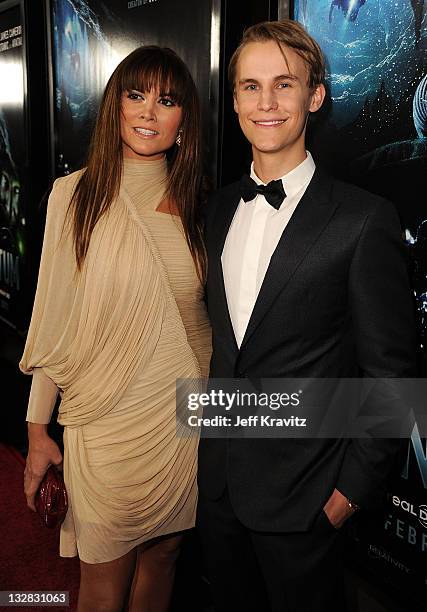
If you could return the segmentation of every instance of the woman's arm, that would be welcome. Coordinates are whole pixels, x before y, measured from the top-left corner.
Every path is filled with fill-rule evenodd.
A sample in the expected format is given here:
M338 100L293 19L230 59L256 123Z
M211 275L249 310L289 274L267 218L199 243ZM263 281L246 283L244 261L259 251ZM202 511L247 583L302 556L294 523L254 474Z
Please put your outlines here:
M24 475L24 489L28 506L35 511L34 496L49 465L62 466L62 456L58 446L53 439L48 436L47 429L55 404L59 390L55 384L44 372L42 368L34 368L28 410L27 414L29 446Z

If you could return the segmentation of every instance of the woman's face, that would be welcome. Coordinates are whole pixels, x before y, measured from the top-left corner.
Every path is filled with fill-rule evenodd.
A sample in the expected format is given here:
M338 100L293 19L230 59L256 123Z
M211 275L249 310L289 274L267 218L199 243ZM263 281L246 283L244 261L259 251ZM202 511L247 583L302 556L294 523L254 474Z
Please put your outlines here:
M160 95L159 90L152 90L148 92L142 92L135 90L123 91L121 101L121 137L123 145L123 158L154 160L162 158L167 150L173 146L182 120L182 109L167 95Z

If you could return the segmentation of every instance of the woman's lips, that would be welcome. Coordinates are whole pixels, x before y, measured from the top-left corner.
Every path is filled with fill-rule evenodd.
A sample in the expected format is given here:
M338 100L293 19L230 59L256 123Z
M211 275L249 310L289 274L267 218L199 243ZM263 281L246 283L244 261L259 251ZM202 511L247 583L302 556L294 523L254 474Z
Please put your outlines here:
M137 127L132 129L140 136L147 137L153 137L158 135L159 133L157 131L145 128L141 128Z

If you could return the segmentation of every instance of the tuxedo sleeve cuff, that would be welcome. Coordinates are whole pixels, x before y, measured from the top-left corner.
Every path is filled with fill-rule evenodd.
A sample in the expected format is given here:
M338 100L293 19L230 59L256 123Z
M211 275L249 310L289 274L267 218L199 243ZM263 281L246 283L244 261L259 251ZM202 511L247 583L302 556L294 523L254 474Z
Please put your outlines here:
M348 447L336 484L336 489L362 509L375 510L382 502L386 492L388 475L395 464L395 460L401 447L402 441L398 439L371 439L369 440L353 440Z

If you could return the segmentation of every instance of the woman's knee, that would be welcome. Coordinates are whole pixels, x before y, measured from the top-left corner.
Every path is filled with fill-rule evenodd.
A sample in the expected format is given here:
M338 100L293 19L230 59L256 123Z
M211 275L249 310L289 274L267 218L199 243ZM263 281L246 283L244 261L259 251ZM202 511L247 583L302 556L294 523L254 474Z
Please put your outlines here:
M172 536L160 538L154 542L150 542L149 545L142 549L142 553L145 557L149 556L154 561L161 563L170 563L175 562L179 555L182 539L182 535Z
M80 586L77 612L121 612L128 593L134 571L136 556L136 549L130 553L119 559L111 562L96 564L88 564L81 562Z

